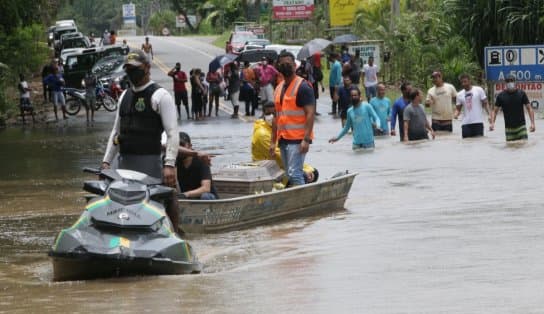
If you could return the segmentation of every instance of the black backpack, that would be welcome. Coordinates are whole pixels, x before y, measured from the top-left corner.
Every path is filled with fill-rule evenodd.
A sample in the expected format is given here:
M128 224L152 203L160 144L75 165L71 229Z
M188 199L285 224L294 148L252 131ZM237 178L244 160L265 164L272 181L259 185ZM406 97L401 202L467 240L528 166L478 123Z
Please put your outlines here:
M316 82L319 82L323 80L323 74L320 68L314 66L313 69L313 77Z
M23 87L22 82L19 82L18 87L19 92L21 93L25 93L26 91Z

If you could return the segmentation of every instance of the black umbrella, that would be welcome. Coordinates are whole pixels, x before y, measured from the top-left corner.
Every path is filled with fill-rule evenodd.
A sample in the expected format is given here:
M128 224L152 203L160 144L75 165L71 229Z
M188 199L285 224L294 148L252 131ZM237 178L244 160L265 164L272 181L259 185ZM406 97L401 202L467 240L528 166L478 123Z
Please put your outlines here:
M251 50L245 51L241 53L240 54L237 59L240 62L247 62L245 61L252 63L261 61L262 58L265 57L268 59L276 60L278 56L278 53L274 50L269 50L263 49L265 50L258 49L260 50Z
M305 60L318 52L320 52L330 45L331 41L324 39L320 38L316 38L316 39L311 40L304 45L296 56L298 60Z
M358 36L353 34L343 34L345 35L340 35L335 37L332 42L334 44L342 44L349 43L360 40Z
M238 56L234 54L229 54L217 56L209 63L209 72L214 72L225 65L230 63L234 61Z

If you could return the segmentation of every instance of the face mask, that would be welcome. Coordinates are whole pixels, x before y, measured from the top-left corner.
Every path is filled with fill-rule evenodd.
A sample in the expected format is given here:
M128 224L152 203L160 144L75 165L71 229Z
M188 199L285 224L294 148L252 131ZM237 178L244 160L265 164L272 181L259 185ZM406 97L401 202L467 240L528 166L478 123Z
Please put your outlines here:
M125 70L129 79L132 83L133 85L137 85L142 81L146 74L144 69L137 67L135 68L127 69Z
M266 62L268 61L264 61L263 60L262 65L266 67L268 63Z
M293 75L293 70L291 65L289 64L280 64L278 67L278 72L279 72L285 77L289 77Z
M515 88L515 82L509 82L506 84L507 88L507 89L512 90L516 89Z
M268 114L264 116L264 119L267 124L272 125L273 119L274 119L274 115L272 114Z
M359 104L360 103L360 99L352 99L351 102L353 106L355 106Z

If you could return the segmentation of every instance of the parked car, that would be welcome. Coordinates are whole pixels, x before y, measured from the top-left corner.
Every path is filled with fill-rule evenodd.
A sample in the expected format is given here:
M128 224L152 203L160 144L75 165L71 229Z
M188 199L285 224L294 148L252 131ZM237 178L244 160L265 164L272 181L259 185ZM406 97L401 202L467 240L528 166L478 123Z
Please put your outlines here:
M54 31L56 27L57 26L50 26L47 31L48 42L48 46L50 46L51 47L54 43Z
M56 56L59 56L63 50L67 49L78 48L87 48L91 47L91 43L89 39L80 32L73 33L66 33L62 35L58 47L56 47L55 52Z
M69 19L65 20L60 20L55 22L55 26L72 26L77 28L75 21L72 19Z
M277 51L278 55L283 51L285 50L293 54L295 58L297 57L297 55L302 48L304 46L296 45L285 45L273 44L271 45L267 45L266 48L268 50L272 50ZM300 61L296 59L295 60L295 61L297 68L300 64Z
M63 34L69 33L73 33L77 32L77 27L73 26L65 25L67 26L56 26L54 32L54 47L56 48L58 47L60 43L60 39Z
M128 87L129 83L127 78L123 67L125 63L125 55L111 55L105 57L101 59L96 62L92 69L92 73L101 81L105 88L109 88L112 82L117 83L122 89L126 89Z
M107 56L123 56L127 54L127 50L121 45L117 44L106 46L96 47L78 50L71 54L66 55L66 59L64 63L64 77L67 87L80 88L82 79L89 70L91 70L97 61Z
M256 36L253 32L247 31L242 31L238 32L232 32L227 43L226 44L226 50L227 52L236 54L240 53L243 49L246 42L258 39L257 34Z

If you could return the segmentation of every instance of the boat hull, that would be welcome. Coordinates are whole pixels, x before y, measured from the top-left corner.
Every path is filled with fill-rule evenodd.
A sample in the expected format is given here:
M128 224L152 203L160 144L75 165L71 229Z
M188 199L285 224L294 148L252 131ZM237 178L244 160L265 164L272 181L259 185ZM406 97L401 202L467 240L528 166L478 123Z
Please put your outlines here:
M179 200L180 214L180 228L187 233L209 233L243 229L260 225L273 223L294 218L315 215L321 213L343 209L348 194L356 174L352 174L346 174L320 182L299 186L281 190L252 195L210 201L192 200Z
M191 274L200 273L203 266L199 263L181 262L173 261L169 259L145 258L129 258L116 255L112 256L94 255L66 254L49 253L52 258L54 274L53 280L58 281L81 280L142 275L168 275Z

